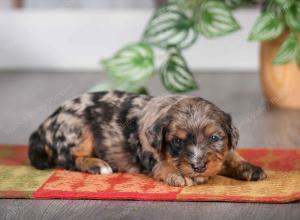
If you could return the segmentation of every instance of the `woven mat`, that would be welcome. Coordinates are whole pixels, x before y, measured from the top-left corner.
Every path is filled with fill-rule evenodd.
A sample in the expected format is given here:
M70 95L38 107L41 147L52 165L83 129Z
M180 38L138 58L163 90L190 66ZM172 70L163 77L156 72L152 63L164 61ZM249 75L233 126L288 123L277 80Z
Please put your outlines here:
M146 176L139 174L116 173L109 175L93 175L77 172L67 171L59 169L42 171L32 168L29 164L27 157L27 146L14 146L0 145L0 198L17 198L50 199L54 198L63 199L103 199L134 200L180 201L219 201L242 202L281 203L285 203L300 200L300 150L292 149L285 150L281 149L239 149L240 154L252 163L262 166L266 169L268 176L266 180L255 182L240 181L220 176L215 177L207 183L202 185L182 188L176 187L171 187L161 182L158 182Z

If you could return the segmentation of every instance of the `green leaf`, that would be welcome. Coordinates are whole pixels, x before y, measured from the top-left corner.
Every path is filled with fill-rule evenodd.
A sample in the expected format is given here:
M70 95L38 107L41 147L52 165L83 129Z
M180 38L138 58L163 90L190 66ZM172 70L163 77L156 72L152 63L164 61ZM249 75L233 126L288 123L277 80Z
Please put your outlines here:
M133 84L129 82L125 82L109 81L105 81L101 83L97 85L96 85L89 90L89 92L94 92L107 91L116 90L130 92L140 94L149 94L147 89L145 87L138 84Z
M293 6L288 9L287 13L285 13L285 20L287 24L291 29L296 31L300 31L300 1L298 4L294 4Z
M112 58L103 60L102 61L103 66L105 70L110 77L118 80L119 81L124 81L137 82L145 80L149 78L153 74L154 70L154 56L152 48L146 43L141 42L139 43L130 45L118 51L114 54Z
M273 14L273 15L278 17L282 16L283 10L282 6L275 1L273 0L269 0L271 1L265 1L265 11L264 9L263 13L269 13Z
M250 34L249 40L256 41L260 41L269 40L273 39L277 37L283 32L284 28L284 23L278 18L271 13L266 13L262 14L256 21L254 26Z
M168 91L176 93L181 93L191 91L198 88L198 87L194 78L179 50L175 47L171 47L168 49L169 55L169 57L166 63L162 66L160 70L161 78L163 84Z
M286 10L287 9L293 4L294 0L275 0L275 2L283 9L281 10Z
M276 0L274 1L280 4L283 4L288 1L286 0Z
M177 6L184 10L190 9L189 8L189 1L185 0L169 0L168 3L170 4L174 4L179 5Z
M265 10L262 11L264 12L268 12L273 14L278 17L280 17L284 15L287 11L293 4L295 0L268 0L262 5L265 5Z
M195 19L197 22L196 26L198 31L207 38L211 38L221 36L235 31L239 29L240 27L236 20L234 18L229 8L223 2L214 0L205 0L200 6L195 15Z
M295 34L290 34L290 35L285 41L280 48L277 54L275 59L273 61L274 64L283 64L287 63L293 59L295 58L295 56L297 49L298 44L298 40Z
M224 0L225 3L228 7L233 8L234 8L241 5L243 1L244 0Z
M194 29L194 25L193 20L183 13L181 8L176 4L169 4L162 7L156 11L154 15L150 20L146 27L143 37L143 40L151 44L162 48L166 48L171 45L175 45L179 48L186 48L193 44L197 38L198 35Z

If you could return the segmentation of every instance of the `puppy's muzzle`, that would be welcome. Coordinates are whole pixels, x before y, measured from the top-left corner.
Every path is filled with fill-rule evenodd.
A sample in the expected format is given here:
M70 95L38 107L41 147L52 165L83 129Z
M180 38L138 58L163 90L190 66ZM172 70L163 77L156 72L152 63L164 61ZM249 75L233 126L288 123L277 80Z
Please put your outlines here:
M207 162L202 162L195 164L191 164L192 168L193 168L194 172L202 173L206 171L207 169Z

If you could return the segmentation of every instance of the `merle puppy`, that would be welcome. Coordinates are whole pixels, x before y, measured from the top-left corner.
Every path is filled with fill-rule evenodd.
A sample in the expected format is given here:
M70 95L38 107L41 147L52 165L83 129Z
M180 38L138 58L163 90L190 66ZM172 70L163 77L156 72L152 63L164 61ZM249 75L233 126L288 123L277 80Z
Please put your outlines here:
M74 170L96 174L109 174L113 172L140 172L173 186L189 186L203 183L209 178L218 174L242 180L260 180L265 178L266 174L261 168L251 164L238 155L235 150L238 140L238 132L232 123L231 117L213 104L206 100L198 97L180 96L167 96L155 97L125 93L118 91L112 92L102 92L86 94L73 100L66 102L47 118L31 136L29 143L29 157L32 165L39 169L45 169L57 166L70 170Z

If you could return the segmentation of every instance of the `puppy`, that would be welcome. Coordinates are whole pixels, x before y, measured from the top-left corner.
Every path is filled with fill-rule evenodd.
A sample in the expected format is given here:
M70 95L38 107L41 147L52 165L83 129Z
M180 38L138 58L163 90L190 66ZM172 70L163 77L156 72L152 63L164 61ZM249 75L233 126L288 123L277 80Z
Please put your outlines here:
M198 97L181 96L169 96L155 97L125 93L118 91L111 92L101 92L86 94L73 100L66 102L47 118L31 136L29 142L29 158L33 166L39 169L45 169L57 166L63 167L68 170L73 170L97 174L109 174L115 172L137 172L146 174L157 180L165 182L173 186L189 186L203 183L209 178L218 174L237 179L253 181L264 179L266 175L263 169L249 163L237 154L235 150L239 135L237 130L232 123L231 117L213 104L206 100Z

